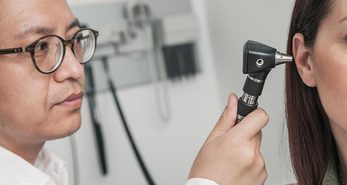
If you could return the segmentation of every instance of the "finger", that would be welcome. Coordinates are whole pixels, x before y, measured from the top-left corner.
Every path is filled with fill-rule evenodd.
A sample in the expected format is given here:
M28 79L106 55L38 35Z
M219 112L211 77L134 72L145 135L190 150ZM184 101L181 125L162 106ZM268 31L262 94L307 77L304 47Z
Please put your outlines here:
M219 120L214 128L206 141L207 143L222 135L232 128L235 125L237 113L237 108L238 100L236 95L232 93L229 96L227 105Z
M257 149L259 150L261 146L262 136L262 131L260 131L254 136L253 140L256 144Z
M267 177L267 174L265 161L263 156L260 151L259 153L258 153L260 159L258 161L258 166L260 167L259 170L260 168L259 174L254 174L259 177L259 181L261 179L263 179L264 183Z
M236 126L234 130L243 137L247 139L251 140L256 136L254 135L258 134L261 129L267 124L269 120L269 116L267 114L263 109L259 108L258 108L247 116Z

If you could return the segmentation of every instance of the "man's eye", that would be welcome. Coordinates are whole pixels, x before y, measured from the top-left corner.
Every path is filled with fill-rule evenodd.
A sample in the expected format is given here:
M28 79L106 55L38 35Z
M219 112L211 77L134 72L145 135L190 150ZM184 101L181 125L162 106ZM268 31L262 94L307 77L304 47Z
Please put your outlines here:
M83 37L82 35L78 35L75 39L76 42L79 43L82 41Z
M48 43L44 42L40 43L38 43L35 48L35 51L43 51L47 49L48 47Z

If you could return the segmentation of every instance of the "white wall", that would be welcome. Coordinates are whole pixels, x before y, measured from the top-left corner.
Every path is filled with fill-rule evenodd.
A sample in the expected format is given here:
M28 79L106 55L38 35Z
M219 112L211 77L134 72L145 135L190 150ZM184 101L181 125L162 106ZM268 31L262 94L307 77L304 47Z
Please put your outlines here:
M217 121L222 110L217 85L217 80L213 62L211 46L204 9L204 3L200 0L192 0L193 9L199 17L201 28L201 38L198 44L199 57L203 71L195 77L176 82L169 82L169 90L172 113L172 118L167 124L161 123L156 111L153 83L119 90L119 98L139 149L156 183L160 185L176 185L185 183L192 163L201 146ZM104 131L109 172L108 177L101 177L93 131L86 100L85 98L82 109L82 128L76 133L77 147L79 156L78 160L80 169L81 185L112 185L116 184L135 185L146 184L128 141L116 110L110 93L99 93L97 97L98 105L102 113L102 127ZM72 160L69 141L67 138L61 140L49 142L45 146L69 163L70 184L73 184ZM84 5L85 1L69 0L70 4L74 6ZM87 3L97 3L91 0ZM107 2L119 2L112 0ZM227 96L226 97L223 106L226 102Z
M242 89L246 76L242 72L242 54L243 44L248 40L255 40L277 48L279 51L286 52L286 48L287 36L291 13L294 0L205 0L208 22L211 35L211 39L214 56L214 63L216 68L221 101L231 92L242 95ZM284 184L295 181L291 171L291 167L287 145L286 135L283 131L285 121L284 108L284 66L277 66L269 75L265 84L263 93L259 100L259 106L265 109L270 117L270 121L267 126L263 129L263 135L261 151L265 160L268 173L268 178L266 184Z

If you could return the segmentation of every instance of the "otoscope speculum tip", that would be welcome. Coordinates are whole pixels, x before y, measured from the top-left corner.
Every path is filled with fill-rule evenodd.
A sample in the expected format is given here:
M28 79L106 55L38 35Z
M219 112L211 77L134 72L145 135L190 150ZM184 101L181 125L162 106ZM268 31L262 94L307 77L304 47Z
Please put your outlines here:
M278 51L277 50L275 57L275 64L276 66L284 63L289 63L293 61L293 57L289 55L287 55Z

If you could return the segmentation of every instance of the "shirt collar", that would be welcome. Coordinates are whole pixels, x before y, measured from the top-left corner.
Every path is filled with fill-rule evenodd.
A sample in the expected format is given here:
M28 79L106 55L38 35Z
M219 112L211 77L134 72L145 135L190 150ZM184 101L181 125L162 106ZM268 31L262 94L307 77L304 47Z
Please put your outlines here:
M330 153L329 160L326 172L325 173L322 185L339 185L338 174L337 166L336 161L337 163L336 158L337 156L334 150Z
M67 173L66 164L61 160L55 156L44 149L41 150L34 165L31 164L22 158L8 150L0 146L0 184L7 182L17 182L14 184L23 185L67 185ZM6 181L1 180L3 177Z
M66 163L56 156L44 148L43 148L39 154L35 162L34 166L46 174L51 178L52 178L56 185L67 185L68 183L68 174L67 170Z

